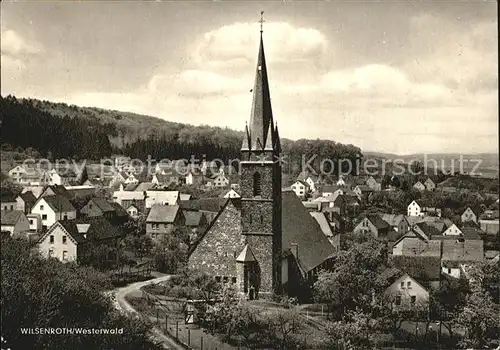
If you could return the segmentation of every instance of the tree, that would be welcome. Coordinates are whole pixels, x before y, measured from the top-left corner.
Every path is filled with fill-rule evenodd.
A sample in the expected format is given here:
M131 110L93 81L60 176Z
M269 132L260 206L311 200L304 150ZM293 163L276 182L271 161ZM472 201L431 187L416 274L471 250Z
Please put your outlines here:
M299 342L299 339L292 337L303 327L300 319L300 315L296 308L290 308L288 309L281 309L270 312L265 316L265 323L270 332L271 337L274 341L274 345L279 349L286 349L295 348Z
M130 318L118 312L105 292L111 288L110 280L92 268L82 267L72 263L64 264L55 259L44 259L36 252L31 250L27 241L6 238L1 241L1 292L0 305L2 309L2 334L13 348L28 349L161 349L149 340L150 325L136 319ZM62 334L55 337L42 334L22 335L19 329L36 327L101 328L113 329L118 328L123 329L123 334L96 335Z
M343 321L331 322L327 323L327 333L329 337L331 347L333 348L347 350L368 349L372 349L379 333L376 328L375 324L371 319L369 315L359 311L349 311Z

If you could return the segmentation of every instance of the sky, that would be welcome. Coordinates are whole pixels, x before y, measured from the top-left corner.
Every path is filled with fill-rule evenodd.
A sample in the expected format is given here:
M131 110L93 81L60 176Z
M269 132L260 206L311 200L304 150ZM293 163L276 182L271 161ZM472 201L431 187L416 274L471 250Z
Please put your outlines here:
M405 154L431 152L477 153L498 151L498 64L497 5L495 1L436 1L432 2L360 1L156 1L152 2L128 1L62 1L40 2L2 1L1 6L1 93L146 114L169 120L197 125L205 124L242 130L250 115L253 83L258 50L260 11L264 11L264 40L274 116L283 138L321 138L359 146L362 150Z

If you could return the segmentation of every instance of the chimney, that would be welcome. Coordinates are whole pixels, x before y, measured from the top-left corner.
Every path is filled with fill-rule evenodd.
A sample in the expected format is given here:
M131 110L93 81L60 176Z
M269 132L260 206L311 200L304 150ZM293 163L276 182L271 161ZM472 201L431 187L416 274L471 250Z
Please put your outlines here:
M291 247L291 251L295 258L298 260L299 256L298 255L298 244L296 243L292 243L290 245Z

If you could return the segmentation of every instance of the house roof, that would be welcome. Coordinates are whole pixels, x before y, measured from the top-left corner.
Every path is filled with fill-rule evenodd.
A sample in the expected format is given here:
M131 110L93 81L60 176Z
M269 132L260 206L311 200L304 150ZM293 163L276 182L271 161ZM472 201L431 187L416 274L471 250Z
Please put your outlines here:
M35 202L36 200L36 198L32 191L28 191L24 193L22 193L18 196L25 202Z
M374 192L374 190L368 186L366 185L358 185L355 187L357 187L363 192Z
M67 212L74 211L76 210L70 201L65 197L61 195L49 195L51 196L46 196L42 197L45 201L51 208L53 210L56 212Z
M482 240L467 240L460 242L456 240L443 240L442 243L442 260L445 261L472 262L478 262L483 261L484 255L483 249L484 245Z
M134 191L147 191L153 189L155 185L153 183L147 182L142 182L138 184L137 187L135 187Z
M45 193L48 192L48 188L49 189L56 195L60 195L65 197L69 199L70 197L71 199L71 195L65 187L61 185L52 185L48 186L45 186L43 191L41 195L49 195Z
M497 250L488 250L486 251L485 252L485 258L488 259L492 259L498 256L499 256L500 252Z
M323 232L319 224L310 214L293 191L287 190L282 192L282 244L283 250L289 249L293 243L297 244L299 248L299 253L298 260L303 269L307 272L313 269L328 259L333 253L333 248Z
M68 234L73 241L77 244L84 243L86 239L78 230L75 220L62 220L55 223L39 238L38 242L41 243L45 238L51 234L56 227L62 227Z
M192 196L191 194L180 193L180 199L181 201L186 200L190 200Z
M91 201L103 212L111 212L115 211L115 210L114 206L109 203L106 199L98 197L96 197L91 199Z
M148 198L154 200L155 202L159 202L160 201L169 203L169 205L174 205L178 203L180 193L178 192L180 191L158 191L152 190L154 191L146 191L146 201Z
M14 226L22 216L23 215L24 215L23 211L19 210L2 210L1 213L0 217L1 225Z
M146 222L159 223L173 223L179 211L180 206L176 205L164 205L156 204L152 206L147 218Z
M138 183L131 183L127 184L124 188L124 191L136 191L134 190L138 187Z
M227 199L223 198L216 197L212 198L203 198L184 201L182 199L180 205L183 210L193 210L198 211L200 210L218 213L221 209L226 203Z
M310 212L310 214L316 221L319 225L322 231L325 235L325 236L329 237L333 236L330 225L324 213L320 212Z
M144 192L126 191L114 191L113 196L120 200L144 200L145 196Z
M117 238L122 236L121 230L117 227L113 225L107 220L103 217L89 217L73 220L65 220L72 222L76 225L77 229L80 234L86 234L86 241L96 241L109 239L113 238Z
M186 211L185 213L184 211L185 221L185 225L189 227L197 227L200 225L202 220L204 216L204 212L194 211Z
M322 192L327 193L332 193L342 187L335 185L324 185L322 188ZM299 181L301 181L300 179Z
M430 240L428 241L424 239L415 231L412 230L407 233L397 242L395 244L402 241L402 255L407 256L441 256L441 241L437 240Z
M382 219L379 215L375 214L371 214L373 215L367 215L367 219L379 230L384 229L389 229L390 227L390 225Z
M128 215L128 214L124 208L118 203L114 202L110 202L112 203L108 203L114 208L115 211L115 215L118 217L127 217Z
M252 251L248 245L245 245L245 246L236 259L237 262L252 262L256 261L256 259Z
M382 213L384 214L380 214L382 220L389 224L389 225L394 227L399 225L400 221L405 219L404 215L400 214L390 214Z
M302 180L295 180L297 181L293 184L297 183L297 182L301 184L307 188L309 187L309 185L306 181Z
M426 280L439 280L441 273L441 263L440 256L415 256L393 255L391 258L392 265L398 268L409 275L416 279L425 281Z

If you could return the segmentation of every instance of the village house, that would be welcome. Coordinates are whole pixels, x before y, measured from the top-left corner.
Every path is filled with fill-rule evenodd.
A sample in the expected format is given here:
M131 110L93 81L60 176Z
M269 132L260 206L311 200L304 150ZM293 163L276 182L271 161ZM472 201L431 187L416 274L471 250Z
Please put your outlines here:
M184 211L183 213L185 218L185 226L189 228L194 235L195 239L199 235L204 233L209 224L206 217L204 213L199 211Z
M124 166L130 164L131 160L131 158L127 156L115 156L114 161L114 167L120 171L123 167Z
M359 198L364 199L368 199L368 198L374 191L373 189L366 185L357 185L353 190L353 191L358 197Z
M462 231L454 224L449 227L443 232L443 236L458 236L462 234Z
M493 220L481 220L483 219L479 220L480 229L490 235L498 235L500 234L499 225L499 219Z
M126 211L131 218L136 219L139 217L140 213L140 211L136 205L132 204L130 204L126 209Z
M383 221L387 222L390 226L392 230L394 230L399 233L404 234L410 229L410 225L408 221L404 215L400 214L399 215L395 214L381 214L381 217Z
M318 176L316 175L310 174L306 171L304 171L300 173L297 178L297 181L302 181L308 184L309 188L311 192L315 192L317 189L316 185L318 181Z
M392 268L383 272L380 278L382 281L390 284L384 292L384 297L390 304L392 310L410 310L415 309L426 310L429 306L429 291L408 274L398 269Z
M321 196L324 197L330 197L334 195L334 193L343 194L343 190L338 187L340 186L332 185L323 185L321 189Z
M147 196L146 192L125 191L121 189L120 190L113 192L113 200L114 202L119 204L123 207L126 208L131 204L134 202L140 202L144 203L145 201L145 197Z
M419 191L425 191L426 189L425 185L423 184L419 181L417 182L413 185L413 189Z
M387 235L390 229L390 225L386 222L379 217L381 216L375 215L368 215L362 219L356 226L353 231L355 233L367 234L368 233L372 234L375 238L384 237Z
M332 245L334 247L334 251L336 252L340 250L340 241L338 240L334 240L335 234L333 233L332 228L324 212L310 212L310 215L315 219L321 230L324 234L325 236Z
M19 210L1 210L1 231L10 232L10 236L17 236L25 233L29 231L30 227L29 226L29 222L26 216L23 211Z
M225 187L229 186L230 182L229 177L225 175L224 171L221 171L213 175L207 183L208 188L209 187Z
M305 199L307 195L309 192L309 186L306 181L298 180L293 184L292 183L291 188L299 198L304 199Z
M411 216L416 217L422 216L421 212L421 208L419 204L415 201L413 201L408 205L407 210L407 216Z
M223 198L240 198L241 196L233 189L229 190L226 194L224 194Z
M347 185L342 175L341 175L338 180L337 179L336 185L340 187L345 187Z
M173 231L175 227L180 226L185 224L185 218L179 205L168 205L155 204L151 208L146 220L146 232L151 238L155 240L164 235L169 234Z
M424 183L425 186L427 191L434 191L436 187L436 184L429 178L427 178L427 179Z
M467 209L462 213L461 218L462 223L469 222L473 221L471 222L477 223L477 216L475 212L469 207L467 207Z
M374 178L375 177L371 176L366 180L365 184L374 191L381 191L381 183L377 182Z
M17 204L16 199L12 196L3 196L0 201L0 206L1 210L7 211L8 210L13 211L11 210L16 210L17 206Z
M250 299L271 298L277 294L286 294L290 296L304 296L310 289L303 286L312 284L318 271L329 267L334 250L317 223L303 205L301 201L291 189L282 191L282 171L280 162L272 161L282 153L278 129L273 121L262 37L261 37L252 103L250 122L245 128L241 150L240 175L240 198L228 199L206 231L190 249L188 260L188 267L199 269L203 272L215 277L216 281L234 283L241 297Z
M39 214L35 214L29 213L31 214L27 214L26 216L29 222L29 231L34 233L38 233L42 231L42 220L40 215Z
M22 211L26 214L30 213L31 209L35 203L36 202L36 198L33 193L30 190L29 192L21 193L16 199L16 209Z
M80 210L81 214L88 217L92 217L101 216L107 219L111 219L115 213L115 209L105 198L94 197L89 200Z
M69 185L78 181L78 175L72 169L65 167L59 167L49 170L47 173L49 179L48 181L49 185Z
M151 191L145 191L145 208L147 209L151 208L154 204L167 205L180 205L180 195L179 191L157 191L153 190Z
M193 186L201 185L203 182L203 174L199 171L195 169L190 169L185 178L185 181L186 185L195 185Z
M21 193L32 192L35 197L35 198L39 198L46 188L45 186L25 186L21 192Z
M51 226L57 221L62 220L68 220L76 218L76 210L69 200L65 197L58 194L54 195L41 196L36 202L31 211L31 213L35 214L39 214L42 220L42 225L43 229L49 228Z
M455 278L459 278L464 268L465 267L473 263L481 263L484 259L484 244L482 240L465 240L462 239L458 240L442 240L442 257L441 261L442 267L442 273L451 276Z

